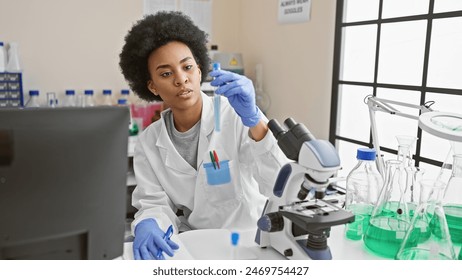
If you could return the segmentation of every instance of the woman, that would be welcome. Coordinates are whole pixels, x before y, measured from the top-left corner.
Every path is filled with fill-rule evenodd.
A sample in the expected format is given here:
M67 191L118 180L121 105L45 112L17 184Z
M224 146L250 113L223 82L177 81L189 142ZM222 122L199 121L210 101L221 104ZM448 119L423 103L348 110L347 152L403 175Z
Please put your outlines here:
M207 35L196 26L190 18L178 12L159 12L137 22L128 33L119 59L122 72L133 91L141 98L148 101L161 100L169 108L161 113L161 119L148 127L139 137L135 150L134 163L137 185L132 198L133 205L138 209L132 227L135 238L133 246L135 259L164 259L162 251L172 256L178 245L164 237L166 228L173 224L175 232L191 229L216 228L241 229L256 229L256 222L261 214L267 196L271 195L271 191L279 169L287 160L268 129L265 118L256 105L254 87L249 78L227 71L217 70L209 73L214 79L212 86L218 86L217 93L221 95L221 132L214 131L214 109L212 99L203 93L200 88L201 82L206 78L210 62L207 49ZM211 160L211 155L219 158L218 164ZM211 180L217 175L219 182Z

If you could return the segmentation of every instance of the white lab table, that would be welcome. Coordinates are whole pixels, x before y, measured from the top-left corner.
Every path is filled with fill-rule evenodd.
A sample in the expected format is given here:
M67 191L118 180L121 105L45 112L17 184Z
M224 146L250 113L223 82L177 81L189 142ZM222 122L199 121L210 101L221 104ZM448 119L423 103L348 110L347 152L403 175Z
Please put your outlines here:
M186 232L172 236L172 240L180 244L180 248L172 259L179 259L218 260L239 259L280 260L287 259L271 247L265 248L261 248L254 242L255 236L255 231L241 232L238 246L234 253L231 244L231 231L223 229L208 229L204 230L195 230ZM384 260L384 258L373 254L365 249L363 241L352 241L344 237L344 225L332 227L331 231L331 235L328 239L328 243L334 260ZM121 259L133 259L132 246L131 242L124 243L124 253Z

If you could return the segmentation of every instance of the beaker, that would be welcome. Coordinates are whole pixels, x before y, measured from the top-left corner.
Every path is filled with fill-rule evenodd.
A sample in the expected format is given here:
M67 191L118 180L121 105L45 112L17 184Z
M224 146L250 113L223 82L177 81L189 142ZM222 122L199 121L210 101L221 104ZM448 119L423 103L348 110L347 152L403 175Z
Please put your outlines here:
M401 178L403 172L402 162L397 160L387 160L386 165L385 182L379 196L378 202L373 211L369 222L369 226L366 230L364 237L364 243L367 248L373 252L384 257L390 258L394 258L404 238L406 232L409 227L409 214L404 193L404 185Z
M442 195L445 185L443 182L434 180L423 180L420 182L422 190L421 202L415 212L409 228L397 254L394 259L403 260L455 260L456 256L449 232L448 226L442 204Z
M450 178L448 181L445 191L444 190L443 206L446 216L452 241L455 243L462 244L462 154L456 154L453 156L452 173Z

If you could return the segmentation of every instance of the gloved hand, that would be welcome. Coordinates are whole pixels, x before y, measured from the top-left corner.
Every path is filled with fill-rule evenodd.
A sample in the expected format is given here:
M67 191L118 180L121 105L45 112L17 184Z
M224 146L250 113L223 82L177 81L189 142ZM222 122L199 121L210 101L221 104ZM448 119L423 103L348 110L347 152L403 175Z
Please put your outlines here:
M176 243L168 239L164 240L165 233L160 229L155 219L149 218L150 219L145 219L136 225L135 230L135 238L133 244L133 251L135 260L139 260L141 259L145 260L152 259L166 259L161 253L159 258L157 258L159 249L171 256L175 253L172 251L178 249L179 247Z
M252 127L259 123L260 117L260 111L256 105L255 96L255 90L252 81L246 77L235 73L223 70L213 70L209 75L215 79L211 83L212 86L218 87L215 92L218 94L222 94L227 97L231 105L239 116L240 116L242 121L245 126Z

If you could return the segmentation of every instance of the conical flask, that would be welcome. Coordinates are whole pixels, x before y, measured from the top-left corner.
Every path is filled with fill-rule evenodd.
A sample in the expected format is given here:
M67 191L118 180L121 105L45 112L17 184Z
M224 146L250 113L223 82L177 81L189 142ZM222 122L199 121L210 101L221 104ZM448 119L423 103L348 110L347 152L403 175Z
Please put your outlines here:
M423 180L421 183L422 190L421 201L423 201L416 210L410 226L395 258L399 260L455 260L456 256L449 232L448 226L442 204L442 195L445 185L442 181L428 180Z
M372 213L367 230L364 236L364 243L367 248L373 252L384 257L390 258L394 258L403 240L410 223L409 214L404 193L404 185L401 179L403 170L401 161L395 160L387 160L386 165L385 182L379 196L378 202Z
M452 173L444 192L443 205L452 241L455 243L462 244L462 154L456 154L453 156Z
M424 173L425 175L425 170L422 168L414 166L409 166L405 168L406 177L405 200L407 203L410 217L412 218L414 212L419 204L421 203L420 198L420 183L418 183L422 180Z

